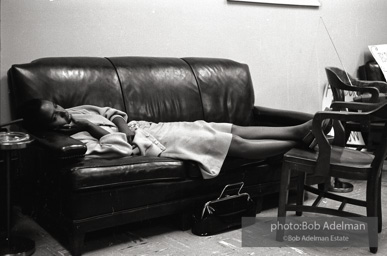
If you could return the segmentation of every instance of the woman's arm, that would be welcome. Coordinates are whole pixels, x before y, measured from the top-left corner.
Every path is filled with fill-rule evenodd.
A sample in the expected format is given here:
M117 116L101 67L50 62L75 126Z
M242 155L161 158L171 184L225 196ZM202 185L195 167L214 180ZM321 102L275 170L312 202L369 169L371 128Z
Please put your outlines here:
M122 111L109 107L99 107L90 105L86 105L82 107L86 109L89 111L100 115L106 118L115 124L119 132L121 132L125 134L129 143L133 143L132 142L134 136L134 132L133 132L128 128L127 121L128 118L126 113Z
M74 118L74 116L72 117L73 125L70 129L69 127L69 131L75 132L86 131L93 137L99 140L99 139L105 135L109 134L109 132L97 125L96 125L88 120L84 119Z
M126 134L128 143L132 144L134 133L132 130L130 130L127 124L125 119L119 116L116 116L112 121L117 127L119 132L125 133Z
M94 137L88 132L84 129L83 132L79 132L73 135L72 134L72 138L76 139L82 142L86 145L87 149L85 155L88 155L92 157L99 157L103 156L105 158L115 158L119 157L130 156L134 154L139 154L139 150L132 147L127 141L126 135L124 133L118 132L109 133L105 135L98 139ZM92 133L94 132L90 130Z
M87 131L91 134L90 135L97 139L99 139L105 135L109 134L109 132L108 132L104 129L99 126L94 124L90 122L89 121L86 130Z

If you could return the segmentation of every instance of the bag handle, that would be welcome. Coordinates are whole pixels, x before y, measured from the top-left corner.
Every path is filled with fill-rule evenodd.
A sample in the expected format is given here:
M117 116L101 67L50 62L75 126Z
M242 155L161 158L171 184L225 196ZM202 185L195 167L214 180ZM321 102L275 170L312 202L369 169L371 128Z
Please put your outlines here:
M244 185L244 182L238 182L240 183L229 184L225 186L220 195L217 199L220 199L225 196L223 195L226 190L232 188L239 187L239 189L237 195L239 195L241 190Z
M240 183L229 184L224 187L220 195L216 200L218 200L226 196L224 194L228 189L233 188L238 188L239 186L239 189L236 195L240 195L240 192L244 185L244 182L238 182ZM202 220L204 216L206 211L211 214L212 213L216 210L209 205L214 201L208 201L204 206L202 211L201 218ZM249 198L249 195L248 196Z

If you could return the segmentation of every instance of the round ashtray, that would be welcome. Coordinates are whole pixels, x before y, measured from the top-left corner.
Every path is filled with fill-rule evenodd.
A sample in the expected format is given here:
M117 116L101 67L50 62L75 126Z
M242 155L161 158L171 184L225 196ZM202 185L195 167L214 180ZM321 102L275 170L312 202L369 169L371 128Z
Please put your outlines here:
M0 132L0 144L12 144L26 141L30 140L30 136L28 134L20 132Z

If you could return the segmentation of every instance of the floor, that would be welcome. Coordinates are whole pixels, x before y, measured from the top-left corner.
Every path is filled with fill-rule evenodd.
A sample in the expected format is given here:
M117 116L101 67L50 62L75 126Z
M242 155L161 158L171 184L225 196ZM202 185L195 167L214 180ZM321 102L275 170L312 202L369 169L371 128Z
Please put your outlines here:
M314 255L331 256L332 254L343 255L372 255L367 247L304 247L300 248L290 247L241 247L241 231L240 229L213 236L201 237L193 235L191 231L182 231L177 228L172 219L160 219L154 221L116 228L92 233L86 236L85 246L83 255L88 256L111 256L134 255L277 255ZM15 210L16 223L13 229L14 233L33 239L36 244L36 251L34 255L43 256L63 256L70 255L68 251L55 239L31 219ZM385 228L379 235L379 255L387 255L387 232ZM355 188L351 195L356 197L361 198L365 195L363 182L353 182ZM384 212L387 212L387 177L384 175L382 186L382 196L384 204ZM260 217L271 217L276 216L277 210L275 207L266 209L257 216ZM363 214L363 210L353 206L353 209L346 208ZM386 218L383 219L383 227L387 227ZM327 200L322 202L325 204L333 204ZM309 196L309 202L313 196Z

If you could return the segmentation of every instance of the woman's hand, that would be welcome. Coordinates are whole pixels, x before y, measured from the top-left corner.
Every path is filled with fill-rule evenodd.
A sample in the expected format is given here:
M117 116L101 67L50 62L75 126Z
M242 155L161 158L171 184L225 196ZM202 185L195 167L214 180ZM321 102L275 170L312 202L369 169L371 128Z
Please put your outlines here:
M127 140L129 144L132 144L133 138L135 134L132 130L129 129L128 125L125 120L121 117L117 117L112 120L112 121L117 127L118 131L126 134Z
M127 138L127 142L130 144L132 144L134 137L134 133L132 134L126 134Z
M70 134L73 134L79 132L86 131L90 133L90 135L97 139L99 139L103 136L109 133L104 129L86 119L84 119L77 117L72 116L72 121L70 124L63 126L63 127L60 131Z
M77 117L72 116L72 122L75 129L79 129L82 130L87 131L93 126L97 126L88 120Z
M72 118L71 123L63 126L58 130L60 131L72 134L83 131L89 131L90 127L94 125L94 124L89 121L85 119L82 119L78 117L77 118L73 117Z

